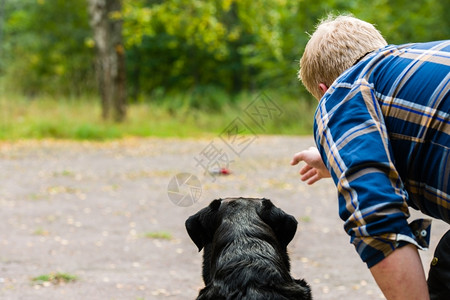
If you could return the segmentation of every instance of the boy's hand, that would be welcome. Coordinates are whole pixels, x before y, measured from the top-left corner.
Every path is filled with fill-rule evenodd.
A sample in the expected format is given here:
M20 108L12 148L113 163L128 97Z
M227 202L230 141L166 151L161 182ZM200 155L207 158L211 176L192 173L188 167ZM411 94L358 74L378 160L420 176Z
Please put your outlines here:
M309 149L296 153L293 158L290 164L293 165L297 165L299 162L303 161L307 164L301 168L299 172L301 176L301 180L305 182L310 185L314 183L323 178L327 178L332 177L323 162L320 155L319 151L314 147L310 147Z

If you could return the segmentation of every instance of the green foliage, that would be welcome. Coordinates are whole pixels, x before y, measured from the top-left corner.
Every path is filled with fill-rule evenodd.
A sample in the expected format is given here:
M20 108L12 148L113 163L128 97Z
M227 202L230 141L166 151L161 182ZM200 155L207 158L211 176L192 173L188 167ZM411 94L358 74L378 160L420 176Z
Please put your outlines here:
M29 95L35 95L42 92L46 93L83 94L87 91L93 91L95 86L93 67L92 63L93 57L93 50L88 43L91 32L89 25L86 4L84 0L49 0L22 0L20 1L6 1L5 10L5 33L2 45L5 55L6 74L8 78L8 86L19 89Z
M90 124L81 124L75 128L74 133L74 138L81 140L99 140L119 138L123 136L118 129L113 126L108 126L107 128L103 128Z
M197 96L186 94L174 94L162 96L152 103L146 100L130 105L128 118L124 123L116 124L102 121L100 117L100 102L98 98L64 98L38 97L33 100L20 96L10 95L6 97L0 95L0 140L15 140L27 138L38 139L50 138L59 139L92 140L99 141L130 137L147 137L151 136L166 137L208 136L220 134L235 118L244 116L243 110L254 100L258 93L251 93L243 92L235 95L231 101L229 95L217 92L212 95L220 98L216 100L223 104L219 111L214 110L196 109L184 104L194 102ZM267 123L264 129L252 128L257 134L311 134L313 116L315 107L313 103L308 101L294 100L292 95L275 90L266 92L282 111L281 115Z
M394 1L382 0L365 1L361 0L355 0L352 11L355 15L371 23L375 23L390 44L398 44L412 42L424 42L432 40L439 40L448 39L450 35L450 19L447 14L450 8L450 1L421 0L417 1L398 0Z
M123 33L126 47L128 94L134 102L151 101L162 106L172 113L189 109L219 112L228 105L236 105L242 92L279 89L283 95L290 94L296 99L304 99L307 105L313 100L297 80L298 61L308 38L318 20L330 13L351 13L360 18L376 24L390 44L445 39L450 36L449 2L436 0L396 1L380 0L367 1L359 0L304 0L300 1L270 0L123 0L123 11L109 16L123 20ZM72 96L90 95L96 91L94 68L95 45L89 23L87 0L22 0L5 2L2 23L0 67L1 84L9 91L13 90L35 97L43 94ZM115 129L105 132L86 123L72 130L81 138L94 138L106 135L113 137L119 135ZM50 120L34 127L36 136L67 137L67 132Z
M124 7L124 35L128 52L129 76L139 82L140 89L149 91L161 85L167 90L187 89L210 85L218 86L229 92L235 92L245 89L261 87L267 79L267 75L262 74L262 70L275 66L283 61L282 48L282 37L280 33L282 5L274 0L213 1L195 0L177 0L158 3L151 1L126 1ZM277 68L278 72L271 71L274 75L283 71ZM269 8L261 11L261 6Z

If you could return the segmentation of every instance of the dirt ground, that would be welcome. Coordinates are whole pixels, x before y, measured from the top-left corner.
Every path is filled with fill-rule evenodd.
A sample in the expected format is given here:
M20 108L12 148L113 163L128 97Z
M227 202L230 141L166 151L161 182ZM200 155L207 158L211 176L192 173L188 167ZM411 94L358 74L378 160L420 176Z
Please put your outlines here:
M299 229L289 248L293 275L297 278L305 278L312 287L314 299L384 299L367 269L360 261L342 228L342 223L337 214L336 191L330 179L311 186L301 183L297 175L299 167L291 167L289 163L293 153L313 145L312 138L255 136L230 146L218 137L207 139L129 139L116 142L96 143L56 142L52 141L0 143L0 299L194 299L203 284L201 278L201 256L185 231L184 223L187 218L216 198L231 196L266 197L299 220ZM199 185L190 207L175 206L173 196L191 192L185 185L176 191L168 187L171 180L179 173L188 173L198 178ZM78 276L78 281L63 284L33 283L33 277L59 272ZM426 271L437 242L449 225L433 220L431 249L421 253ZM204 173L203 165L215 155L233 172L230 176L213 176ZM421 214L411 212L415 217Z

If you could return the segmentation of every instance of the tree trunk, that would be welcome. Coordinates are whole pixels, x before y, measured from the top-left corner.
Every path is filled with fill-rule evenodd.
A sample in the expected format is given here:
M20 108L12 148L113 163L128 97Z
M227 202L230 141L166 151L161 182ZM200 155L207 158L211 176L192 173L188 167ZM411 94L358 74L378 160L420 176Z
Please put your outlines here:
M126 86L125 53L122 38L121 0L89 0L90 23L94 34L94 39L97 51L96 66L97 77L102 104L102 115L104 119L109 119L113 117L115 121L122 121L126 115Z

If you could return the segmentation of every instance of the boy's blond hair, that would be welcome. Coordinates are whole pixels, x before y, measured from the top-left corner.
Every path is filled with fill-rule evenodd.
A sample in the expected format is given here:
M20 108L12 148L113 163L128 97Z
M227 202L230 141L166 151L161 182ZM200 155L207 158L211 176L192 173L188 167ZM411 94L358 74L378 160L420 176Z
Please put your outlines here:
M350 16L328 16L326 19L321 21L307 44L303 55L300 62L299 78L308 90L315 98L320 99L322 95L318 85L323 82L328 88L340 74L350 67L360 58L368 52L378 49L387 45L387 43L378 30L371 24Z

